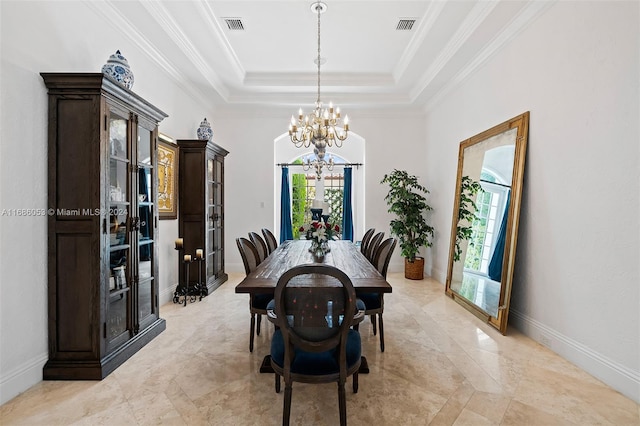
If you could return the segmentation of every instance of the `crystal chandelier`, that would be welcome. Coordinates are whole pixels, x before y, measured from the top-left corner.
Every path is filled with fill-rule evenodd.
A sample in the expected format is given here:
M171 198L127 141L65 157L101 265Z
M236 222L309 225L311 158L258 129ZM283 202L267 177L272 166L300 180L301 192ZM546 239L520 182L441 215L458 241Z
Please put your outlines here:
M342 142L347 138L349 129L348 116L345 117L341 127L341 114L339 107L334 109L331 102L328 107L324 108L320 97L320 69L321 65L320 34L320 15L327 10L326 4L319 1L312 5L312 11L318 15L317 24L318 45L317 43L317 95L316 108L312 113L305 115L300 107L297 119L292 115L289 130L290 138L297 148L314 146L315 159L311 160L307 158L305 162L306 170L313 167L316 171L318 178L321 177L322 168L326 167L329 171L333 169L333 159L329 155L329 161L325 160L326 146L331 147L335 144L338 148L342 146Z

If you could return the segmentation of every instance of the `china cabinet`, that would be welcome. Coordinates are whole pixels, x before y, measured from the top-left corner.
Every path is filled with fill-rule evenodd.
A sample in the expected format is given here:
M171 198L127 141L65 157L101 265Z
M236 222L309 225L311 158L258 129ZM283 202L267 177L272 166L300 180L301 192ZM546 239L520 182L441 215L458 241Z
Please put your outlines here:
M157 244L158 228L156 167L157 127L166 114L134 93L99 73L42 73L49 99L48 164L48 313L49 359L44 368L43 379L102 379L165 329L165 321L159 317Z
M228 151L212 142L205 140L176 140L179 147L179 234L183 239L184 253L194 255L197 249L203 249L203 263L202 268L203 276L199 277L199 265L189 268L189 287L201 280L205 283L209 294L228 279L224 263L224 160ZM184 263L180 262L179 270L181 281L175 294L183 292L185 269Z

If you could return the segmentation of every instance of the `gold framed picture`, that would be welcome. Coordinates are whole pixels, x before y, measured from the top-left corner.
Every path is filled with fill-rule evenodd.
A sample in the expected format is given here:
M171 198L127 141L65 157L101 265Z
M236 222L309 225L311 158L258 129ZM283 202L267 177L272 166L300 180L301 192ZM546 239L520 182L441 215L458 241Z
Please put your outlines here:
M159 133L159 140L157 158L158 193L157 197L158 203L159 219L177 219L177 202L178 190L177 183L178 147L174 144L172 139L166 135Z

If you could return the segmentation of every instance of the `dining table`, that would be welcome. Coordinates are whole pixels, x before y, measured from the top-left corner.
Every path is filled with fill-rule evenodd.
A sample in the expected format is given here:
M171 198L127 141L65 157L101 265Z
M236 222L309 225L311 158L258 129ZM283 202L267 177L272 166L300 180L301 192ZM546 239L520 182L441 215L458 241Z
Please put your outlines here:
M242 294L273 294L279 279L285 272L295 266L314 263L314 257L310 251L311 241L303 239L299 240L285 240L235 287L235 292ZM392 293L392 287L352 241L346 240L332 240L328 242L329 250L325 255L322 263L333 266L343 271L351 280L357 295L365 293ZM260 368L261 373L273 372L270 363L270 356L266 355ZM359 373L369 373L368 363L363 355Z

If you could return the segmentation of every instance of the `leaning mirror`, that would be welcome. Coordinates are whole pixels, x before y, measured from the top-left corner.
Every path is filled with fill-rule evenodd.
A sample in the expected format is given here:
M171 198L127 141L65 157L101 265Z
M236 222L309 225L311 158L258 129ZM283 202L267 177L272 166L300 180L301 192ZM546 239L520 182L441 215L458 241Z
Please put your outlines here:
M502 334L506 332L517 239L529 118L528 111L460 143L456 188L455 192L447 277L446 282L446 293L477 316L499 329Z

